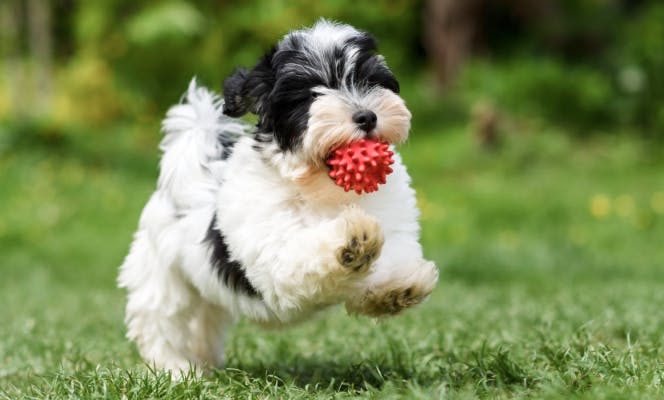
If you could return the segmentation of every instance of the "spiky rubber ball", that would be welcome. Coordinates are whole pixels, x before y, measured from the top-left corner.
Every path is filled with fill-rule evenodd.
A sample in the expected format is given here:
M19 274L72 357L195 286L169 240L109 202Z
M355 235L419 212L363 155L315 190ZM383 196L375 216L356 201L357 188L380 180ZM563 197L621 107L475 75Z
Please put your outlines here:
M362 139L350 143L333 151L325 163L330 167L329 176L333 179L335 184L343 188L347 192L353 189L358 195L363 192L370 193L378 190L378 184L386 184L386 176L394 170L389 166L395 162L392 158L393 152L389 150L389 143L368 139Z

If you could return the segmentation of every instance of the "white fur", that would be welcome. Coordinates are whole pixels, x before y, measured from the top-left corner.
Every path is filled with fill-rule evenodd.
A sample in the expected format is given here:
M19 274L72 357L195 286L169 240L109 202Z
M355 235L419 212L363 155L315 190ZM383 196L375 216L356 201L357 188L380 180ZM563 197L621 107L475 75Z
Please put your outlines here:
M163 125L166 134L161 144L163 152L158 187L145 207L129 253L121 268L118 284L129 291L126 315L129 338L135 341L143 358L161 368L185 372L193 366L200 368L222 365L223 359L223 335L236 318L242 316L266 326L277 326L299 321L333 304L344 303L350 312L374 316L394 314L419 302L429 294L437 281L438 273L433 263L424 260L418 239L419 229L415 197L406 169L396 154L394 170L377 192L360 196L335 186L323 166L304 164L297 155L255 150L243 124L222 114L220 99L192 81L184 103L171 108ZM215 212L233 258L241 263L249 280L262 296L251 297L226 287L218 278L211 265L209 245L203 240ZM338 252L356 238L368 256L381 256L356 270L340 264ZM219 135L240 137L227 161L220 161Z

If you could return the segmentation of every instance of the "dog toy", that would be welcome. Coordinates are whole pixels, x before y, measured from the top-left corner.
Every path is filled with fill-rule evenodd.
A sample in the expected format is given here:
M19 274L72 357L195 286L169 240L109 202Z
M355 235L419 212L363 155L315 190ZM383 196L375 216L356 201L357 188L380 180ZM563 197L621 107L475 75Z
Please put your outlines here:
M361 139L334 150L331 155L327 158L326 163L330 168L329 176L333 179L336 185L343 187L346 192L353 190L359 195L363 192L370 193L378 190L378 184L386 184L386 176L394 170L389 166L395 162L392 158L393 152L389 150L389 143L367 139Z

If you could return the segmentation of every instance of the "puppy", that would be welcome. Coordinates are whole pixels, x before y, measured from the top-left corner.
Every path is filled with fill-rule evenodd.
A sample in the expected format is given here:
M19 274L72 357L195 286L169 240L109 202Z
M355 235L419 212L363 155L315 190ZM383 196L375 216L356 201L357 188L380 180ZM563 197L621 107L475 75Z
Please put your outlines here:
M408 138L411 115L399 94L399 83L376 50L375 40L368 34L349 26L321 20L310 28L290 32L250 70L238 69L225 80L223 99L192 81L181 104L171 107L163 124L162 156L157 187L143 211L131 248L120 270L119 285L128 291L126 318L129 339L135 341L143 359L159 368L179 373L222 366L224 334L239 315L265 326L284 326L304 319L330 306L343 302L349 313L378 317L392 315L421 302L433 289L439 276L435 264L424 259L419 241L418 209L408 174L397 153L387 182L374 193L358 195L335 185L324 160L338 147L363 138L378 139L397 146ZM251 112L259 118L253 129L236 118Z

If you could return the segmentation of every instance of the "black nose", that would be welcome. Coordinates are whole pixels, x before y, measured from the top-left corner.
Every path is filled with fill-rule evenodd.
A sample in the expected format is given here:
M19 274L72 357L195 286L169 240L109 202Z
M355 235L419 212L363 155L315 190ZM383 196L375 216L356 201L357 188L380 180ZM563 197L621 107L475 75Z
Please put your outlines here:
M358 125L358 127L368 133L376 127L377 117L375 113L371 111L367 110L362 110L353 114L352 118L354 122Z

